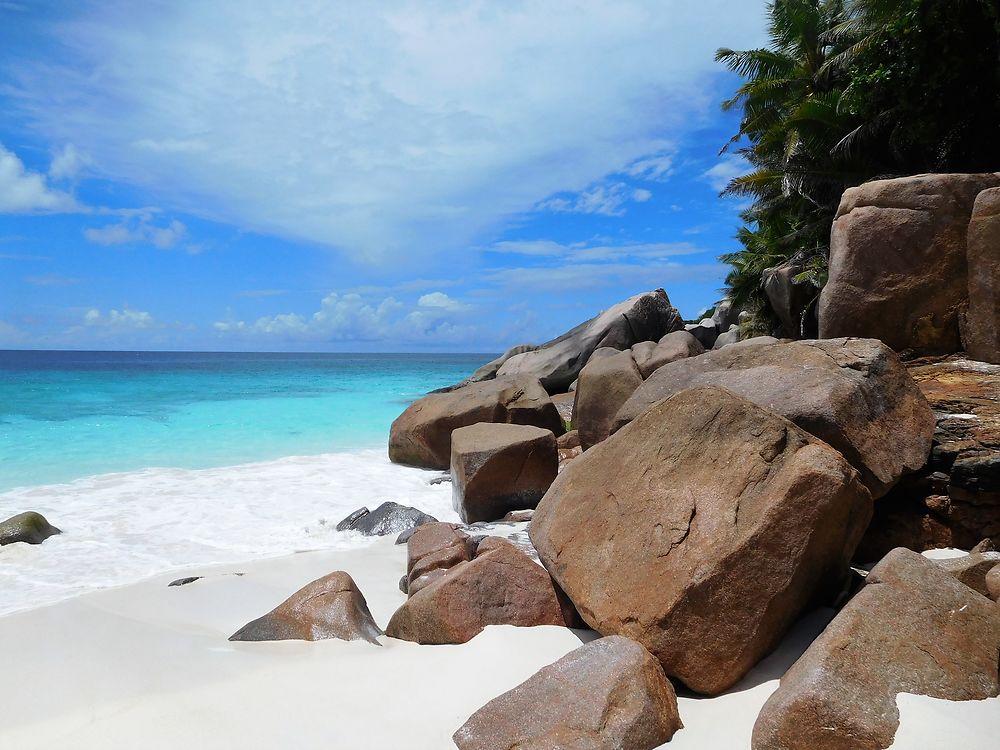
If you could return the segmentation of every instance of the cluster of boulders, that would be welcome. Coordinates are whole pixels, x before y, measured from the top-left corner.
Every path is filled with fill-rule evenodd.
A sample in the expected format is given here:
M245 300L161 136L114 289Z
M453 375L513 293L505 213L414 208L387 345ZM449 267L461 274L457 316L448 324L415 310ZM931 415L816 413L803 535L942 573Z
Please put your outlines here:
M586 350L570 357L571 332L550 345L506 356L470 381L415 403L393 424L392 446L437 442L441 459L421 463L391 447L393 460L440 469L449 437L454 505L465 521L497 520L515 507L534 508L528 533L544 569L510 553L503 573L524 577L532 589L564 603L611 645L653 657L667 678L710 696L729 689L770 652L807 607L849 603L791 671L757 722L754 748L888 747L896 730L895 694L904 691L955 699L995 696L1000 692L996 657L1000 644L1000 555L990 547L998 532L992 512L982 512L994 493L993 448L979 431L980 442L942 440L943 415L922 378L879 339L845 338L794 341L763 337L740 342L706 338L708 323L683 328L669 315L657 315L671 330L644 327L645 341L619 337L611 347L589 327L603 315L574 330L588 332ZM400 608L387 632L423 642L453 642L489 623L542 624L540 616L519 619L494 590L512 585L500 574L475 572L482 553L454 540L440 559L412 557L407 583L432 578ZM545 700L553 680L586 656L588 670L600 672L595 649L576 652L478 711L454 737L461 748L614 746L572 701L584 701L593 712L614 711L615 700L577 686L529 722L514 719L526 700ZM916 552L955 543L957 536L908 539L916 551L881 549L869 559L884 511L916 476L947 460L952 525L963 541L988 538L975 553L957 561L930 561ZM532 419L513 419L500 407L495 420L477 418L488 410L467 408L471 394L493 382L493 394L509 388L513 377L532 394ZM656 705L670 731L644 724L633 747L654 747L681 724L647 679L636 676L614 691L641 689L636 706ZM572 431L547 426L562 387L573 394ZM883 558L858 592L858 564ZM990 408L977 403L980 415L963 421L974 431ZM656 309L654 291L639 309ZM464 405L456 419L447 404ZM427 525L410 539L433 533Z

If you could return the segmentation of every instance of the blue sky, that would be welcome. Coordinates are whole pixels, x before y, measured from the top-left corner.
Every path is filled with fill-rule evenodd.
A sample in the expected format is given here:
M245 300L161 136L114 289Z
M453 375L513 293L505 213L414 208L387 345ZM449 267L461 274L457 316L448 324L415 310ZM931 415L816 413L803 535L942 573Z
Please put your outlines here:
M716 258L733 248L740 204L717 196L720 186L744 168L738 158L718 154L737 125L718 105L738 83L711 59L717 46L753 47L763 42L764 2L647 0L521 2L393 0L378 4L339 2L55 2L0 0L0 332L0 348L52 348L349 351L497 351L516 343L544 341L628 295L661 286L689 319L714 302L726 271Z

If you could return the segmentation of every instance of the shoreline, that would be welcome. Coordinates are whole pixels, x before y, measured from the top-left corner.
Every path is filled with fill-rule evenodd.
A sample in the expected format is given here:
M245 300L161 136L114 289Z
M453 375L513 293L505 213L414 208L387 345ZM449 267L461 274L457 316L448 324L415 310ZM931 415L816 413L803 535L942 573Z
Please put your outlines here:
M0 617L0 642L8 644L5 665L19 679L0 682L0 701L8 718L0 729L0 741L27 750L72 744L77 748L278 747L294 734L298 747L433 750L451 747L450 735L480 706L596 635L590 632L550 626L531 628L492 625L466 645L427 646L381 637L381 648L359 641L230 643L226 638L244 623L264 613L306 583L337 568L347 570L356 580L377 622L384 627L395 608L406 599L395 584L405 565L406 547L385 536L362 548L305 552L235 564L190 566L178 572L206 576L190 585L167 587L174 572ZM754 720L782 674L831 618L833 610L814 610L801 619L777 649L730 691L711 699L679 691L679 707L686 726L665 747L686 750L714 747L747 747ZM986 750L1000 723L994 700L958 704L903 694L898 698L902 722L893 749L912 750L943 746L959 737L967 750Z
M372 543L369 537L334 530L337 523L355 509L392 500L419 508L444 521L458 520L451 506L450 484L430 485L437 473L390 464L383 449L368 448L309 456L289 456L274 460L206 469L149 469L91 476L67 483L29 487L0 493L0 507L13 513L28 509L39 511L64 532L39 545L10 545L0 548L0 614L20 612L94 591L135 583L200 565L231 565L307 551L364 547Z

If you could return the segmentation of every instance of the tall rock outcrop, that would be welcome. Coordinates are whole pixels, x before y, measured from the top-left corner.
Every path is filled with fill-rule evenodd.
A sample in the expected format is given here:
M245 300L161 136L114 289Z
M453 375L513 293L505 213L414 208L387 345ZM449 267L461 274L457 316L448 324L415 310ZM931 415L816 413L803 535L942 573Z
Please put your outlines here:
M972 359L1000 365L1000 188L993 188L980 193L976 199L969 227L967 240L968 286L969 302L962 321L962 337L965 350Z
M683 329L683 318L671 304L664 290L658 289L652 292L637 295L608 309L557 338L533 350L511 357L504 362L497 372L497 376L528 375L538 378L550 393L565 392L577 378L595 350L602 347L624 350L641 341L657 341L670 332Z
M1000 186L1000 174L932 174L869 182L844 192L831 235L829 280L821 294L819 305L819 337L859 336L879 339L898 352L909 350L919 354L947 354L960 350L959 314L968 296L967 233L977 195L986 189Z

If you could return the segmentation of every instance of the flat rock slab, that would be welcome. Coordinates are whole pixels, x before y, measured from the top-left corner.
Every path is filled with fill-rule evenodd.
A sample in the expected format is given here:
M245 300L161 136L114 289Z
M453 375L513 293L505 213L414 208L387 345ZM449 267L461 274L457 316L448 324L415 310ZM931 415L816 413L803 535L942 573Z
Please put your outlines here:
M386 629L386 634L392 637L424 644L466 643L489 625L510 625L526 627L541 625L573 625L573 609L559 591L546 571L508 541L494 537L489 537L480 542L476 557L470 562L461 562L412 596L395 612Z
M494 379L461 387L448 392L430 394L412 404L393 423L390 429L389 456L392 462L424 468L447 470L450 466L452 433L455 429L483 422L531 425L551 430L557 437L565 431L563 419L537 378L520 375Z
M964 585L933 562L910 550L893 550L871 571L862 590L851 600L781 680L780 686L764 706L754 727L752 750L881 750L891 745L900 721L895 697L902 692L950 700L981 700L998 695L998 652L1000 648L1000 606Z
M559 460L556 436L549 430L531 426L486 423L460 428L453 432L451 462L453 507L465 523L501 520L509 511L533 509L557 476Z
M312 582L297 592L269 613L247 624L230 637L229 641L320 640L328 639L353 640L365 640L379 646L377 639L383 633L372 617L364 597L349 574L337 571Z
M696 357L673 362L660 368L637 389L616 415L614 429L619 429L661 399L695 385L716 385L727 389L781 415L840 451L861 474L863 480L875 498L883 496L904 474L921 468L927 462L934 430L934 417L926 400L896 355L881 342L865 339L759 343L752 339Z
M0 523L0 546L17 543L39 544L51 536L62 533L59 529L51 525L44 516L36 512L31 511L16 515Z
M454 744L461 750L650 750L670 740L674 733L682 727L674 691L655 658L637 642L617 635L593 641L571 652L553 664L542 669L522 684L491 701L475 713L453 736Z
M837 451L783 418L721 388L703 387L688 389L657 404L607 440L568 465L537 508L528 532L542 560L588 624L603 635L618 634L638 640L660 660L667 674L698 692L715 695L734 684L773 648L816 593L836 585L847 572L848 561L871 516L871 499L856 472Z
M929 463L920 472L906 477L875 505L875 515L859 551L859 561L876 562L894 548L902 546L918 551L942 547L969 548L987 538L1000 545L1000 366L972 361L959 355L947 358L916 360L907 363L908 370L930 405L937 421Z

